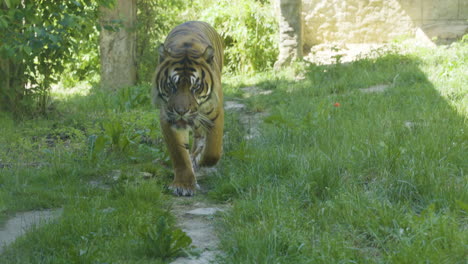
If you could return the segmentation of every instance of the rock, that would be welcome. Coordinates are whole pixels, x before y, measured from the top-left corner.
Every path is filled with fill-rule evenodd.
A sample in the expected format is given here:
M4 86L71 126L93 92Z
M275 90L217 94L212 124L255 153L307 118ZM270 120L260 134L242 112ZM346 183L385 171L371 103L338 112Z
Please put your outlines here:
M102 212L108 214L106 213L111 213L115 211L116 211L116 209L112 207L109 207L101 210Z
M189 214L199 216L205 216L214 215L215 213L224 211L223 209L217 208L198 208L187 212L187 214Z
M225 101L225 104L224 109L227 110L241 110L245 109L246 106L244 104L236 102L237 101Z
M149 179L153 177L153 175L151 173L147 172L139 172L139 176L143 178L144 179Z
M89 185L93 188L98 188L104 190L110 190L111 188L110 186L98 180L91 180L89 183Z
M405 121L404 124L404 126L408 128L409 129L411 129L415 127L415 123L410 121Z
M245 87L240 89L244 92L243 96L244 98L248 98L257 95L268 95L272 93L272 90L263 90L255 86L250 86L252 87Z
M122 173L121 170L113 170L109 175L111 179L115 180L113 181L118 181L120 178Z
M377 85L366 88L359 89L361 92L366 93L370 93L383 92L391 85L383 84L379 84L381 85Z

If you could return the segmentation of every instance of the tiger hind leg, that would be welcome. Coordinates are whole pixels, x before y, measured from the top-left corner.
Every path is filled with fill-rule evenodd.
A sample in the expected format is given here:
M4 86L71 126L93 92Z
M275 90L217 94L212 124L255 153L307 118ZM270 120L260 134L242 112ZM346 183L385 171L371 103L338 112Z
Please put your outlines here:
M204 142L204 146L197 160L197 165L201 167L210 167L216 165L222 155L223 130L224 122L224 113L222 108L221 108L217 118L214 122L213 127L206 133Z
M192 164L194 171L198 171L199 169L199 163L206 144L206 136L201 132L203 131L194 131L192 148L190 153L191 157Z

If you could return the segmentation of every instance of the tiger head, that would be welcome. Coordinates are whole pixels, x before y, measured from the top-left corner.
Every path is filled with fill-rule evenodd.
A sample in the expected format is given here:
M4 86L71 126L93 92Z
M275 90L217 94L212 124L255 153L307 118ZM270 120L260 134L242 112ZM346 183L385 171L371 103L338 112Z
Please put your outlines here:
M203 52L197 52L197 49L192 48L179 50L167 49L162 44L159 49L159 65L156 70L155 82L154 86L156 95L156 101L161 105L161 115L171 124L173 128L183 130L195 126L201 126L208 129L212 126L212 122L207 116L206 107L211 99L213 90L213 76L212 71L214 52L212 46L207 46ZM193 47L188 43L183 43L187 47Z

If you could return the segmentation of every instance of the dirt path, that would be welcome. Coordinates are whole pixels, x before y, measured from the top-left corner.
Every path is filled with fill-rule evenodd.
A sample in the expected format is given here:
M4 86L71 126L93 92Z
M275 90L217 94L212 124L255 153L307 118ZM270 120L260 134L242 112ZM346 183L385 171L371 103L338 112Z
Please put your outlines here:
M62 214L63 209L57 209L53 210L33 211L18 213L13 217L7 220L4 226L0 226L0 254L2 253L5 247L14 242L16 238L22 235L28 231L31 227L39 225L47 222L57 218Z
M177 219L178 226L192 238L192 244L195 248L198 256L180 257L171 263L173 264L201 264L216 263L217 257L223 254L219 247L219 242L214 225L217 217L224 212L229 209L229 205L212 202L206 199L205 191L197 192L197 195L191 198L181 197L174 197L172 211ZM240 100L225 101L225 111L235 111L240 113L240 122L248 133L243 137L247 140L260 136L259 125L262 119L268 113L252 113L248 111L245 105ZM241 90L246 94L251 94L251 96L268 94L272 91L261 91L254 87L246 87ZM198 178L209 177L210 171L204 171Z
M205 200L205 198L203 194L198 193L197 196L191 198L183 197L178 197L173 199L174 205L173 203L172 211L176 217L178 225L192 240L192 244L195 248L194 252L196 252L195 256L181 257L170 263L177 264L201 264L216 263L216 257L222 255L222 253L219 249L219 239L216 234L214 224L214 222L219 215L227 209L227 205L213 203Z

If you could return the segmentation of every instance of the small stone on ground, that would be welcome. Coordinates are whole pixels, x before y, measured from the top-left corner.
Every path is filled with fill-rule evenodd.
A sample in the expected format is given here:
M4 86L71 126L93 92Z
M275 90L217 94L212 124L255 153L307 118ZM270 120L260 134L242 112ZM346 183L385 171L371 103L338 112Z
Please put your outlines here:
M377 85L366 88L358 89L362 92L365 93L369 93L384 92L388 87L389 89L390 85L384 84L379 84L381 85Z
M198 208L187 212L187 214L202 216L205 216L214 215L215 213L224 211L223 209L217 208Z
M225 104L224 109L227 110L241 110L245 108L245 105L241 103L239 103L235 101L225 101Z

